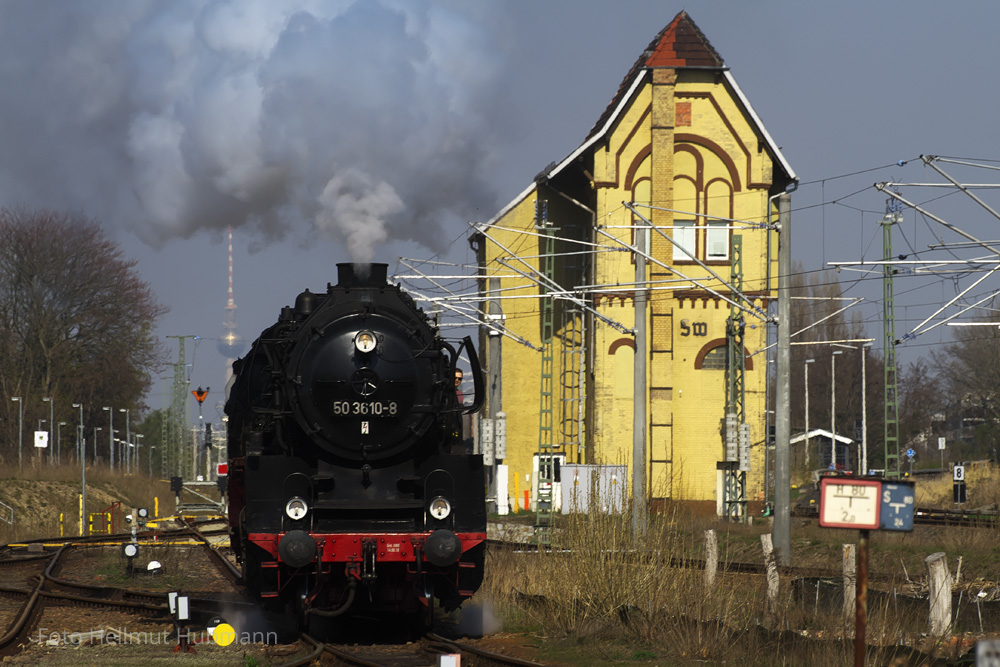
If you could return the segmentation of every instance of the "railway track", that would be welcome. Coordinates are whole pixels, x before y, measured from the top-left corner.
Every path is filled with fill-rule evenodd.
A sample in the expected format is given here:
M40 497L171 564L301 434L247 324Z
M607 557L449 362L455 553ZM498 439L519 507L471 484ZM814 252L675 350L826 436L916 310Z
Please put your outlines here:
M432 667L438 664L438 656L459 655L463 665L493 665L515 667L545 667L540 663L486 650L464 642L458 642L432 633L426 635L416 642L404 644L380 644L365 646L324 643L306 635L302 635L302 642L313 650L308 653L283 664L279 667L299 667L315 663L353 665L360 667Z
M166 593L77 581L66 578L60 572L69 553L81 558L88 552L106 552L109 544L124 543L132 540L132 534L121 534L59 539L60 547L52 546L53 540L34 540L4 547L0 552L0 638L0 657L17 654L31 641L40 617L47 611L68 606L81 608L80 617L92 616L96 609L98 618L103 619L110 610L145 620L156 619L162 623L170 623L170 616ZM158 549L168 549L180 539L189 538L205 552L207 559L234 589L241 589L240 572L208 537L213 531L201 531L193 525L185 525L175 530L156 531ZM214 615L241 613L250 614L256 607L250 601L212 591L204 596L192 595L190 599L192 618L207 619ZM143 532L135 536L144 544L148 544L154 533ZM78 561L74 567L81 569Z
M231 561L219 551L221 550L211 542L208 536L210 532L198 530L193 521L185 521L186 527L203 546L209 558L227 580L235 586L243 586L242 571ZM220 531L212 531L217 533Z

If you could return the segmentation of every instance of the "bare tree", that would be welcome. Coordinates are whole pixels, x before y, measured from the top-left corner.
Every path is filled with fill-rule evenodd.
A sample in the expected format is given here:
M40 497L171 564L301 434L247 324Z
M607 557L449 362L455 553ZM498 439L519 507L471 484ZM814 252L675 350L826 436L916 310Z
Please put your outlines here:
M955 340L942 351L932 353L933 362L944 387L942 394L949 398L949 413L960 436L970 441L961 454L968 457L985 456L996 457L1000 446L1000 368L996 361L1000 355L1000 330L993 326L978 326L974 327L956 327L954 333Z
M9 460L17 445L17 407L9 397L20 396L24 401L24 422L32 425L34 419L48 418L49 412L40 399L44 396L54 398L55 420L76 424L79 417L70 404L84 403L88 424L106 405L141 409L144 395L151 385L152 375L165 358L164 350L153 334L155 321L166 311L135 269L137 261L126 258L118 246L105 237L96 221L55 212L0 209L0 395L4 396L0 412L5 417L0 455Z
M941 380L935 375L933 365L921 359L914 363L908 365L900 372L900 400L899 404L900 440L901 450L911 446L931 463L938 464L936 438L943 422L946 409L945 393L941 389Z

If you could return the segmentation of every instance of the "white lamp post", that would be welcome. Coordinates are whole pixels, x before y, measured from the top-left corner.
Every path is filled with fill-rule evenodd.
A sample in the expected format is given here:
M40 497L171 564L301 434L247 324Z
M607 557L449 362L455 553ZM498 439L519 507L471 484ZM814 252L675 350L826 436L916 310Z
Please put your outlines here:
M77 454L80 459L85 458L85 453L83 445L84 443L83 404L81 403L75 403L71 406L79 409L79 419L77 437Z
M114 470L114 440L113 417L114 408L107 406L102 407L102 411L107 411L109 415L109 464L112 471Z
M79 419L77 445L77 449L81 465L81 502L80 525L80 532L81 536L85 534L86 520L86 477L85 472L86 466L84 430L83 419L83 403L76 403L72 406L79 409Z
M862 345L860 349L861 355L862 386L862 467L860 472L863 476L868 474L867 452L867 413L866 390L866 360L867 354L872 346L871 341Z
M809 380L808 380L810 364L814 364L815 360L811 358L805 360L804 372L805 408L805 466L807 470L809 469L810 455L809 404Z
M140 439L144 438L144 434L140 433L134 433L133 436L135 442L134 463L130 466L130 470L137 474L141 474L140 463Z
M861 475L868 475L867 456L867 422L866 373L866 358L868 350L872 347L873 342L867 342L859 347L845 344L834 344L840 347L852 349L858 349L861 353L861 386L862 420L861 451L859 463L860 471Z
M57 423L57 438L56 442L57 446L56 457L56 463L61 465L61 428L63 425L67 425L67 423L62 421Z
M49 403L50 409L50 414L48 431L49 449L50 455L49 457L50 467L52 466L54 461L53 456L53 449L52 444L53 440L52 436L53 434L54 402L52 397L42 397L43 402Z
M126 445L124 449L126 466L130 461L131 452L129 452L129 443L131 442L130 431L130 416L128 408L122 408L118 410L126 415L126 437L125 441ZM127 474L128 471L123 466L123 473ZM119 463L122 464L121 457L119 457L120 459Z
M18 422L19 426L18 451L19 471L23 470L23 402L22 397L12 397L11 401L18 402L19 406L19 418Z
M836 441L835 418L836 395L835 362L838 355L842 354L842 350L836 350L832 352L831 361L831 469L836 469Z

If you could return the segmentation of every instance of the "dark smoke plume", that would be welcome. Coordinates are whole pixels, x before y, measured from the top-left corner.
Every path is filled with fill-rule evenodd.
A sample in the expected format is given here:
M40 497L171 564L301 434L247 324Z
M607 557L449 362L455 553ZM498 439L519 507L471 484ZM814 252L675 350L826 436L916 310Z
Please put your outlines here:
M342 242L356 261L371 261L376 245L388 239L414 241L433 251L446 239L442 225L496 210L496 197L488 181L492 142L504 141L496 128L508 125L500 79L504 48L483 27L499 20L484 3L361 0L357 2L248 0L155 2L95 0L72 3L8 1L0 3L0 87L0 203L80 210L114 227L127 227L153 246L206 229L247 226L267 240L318 233Z

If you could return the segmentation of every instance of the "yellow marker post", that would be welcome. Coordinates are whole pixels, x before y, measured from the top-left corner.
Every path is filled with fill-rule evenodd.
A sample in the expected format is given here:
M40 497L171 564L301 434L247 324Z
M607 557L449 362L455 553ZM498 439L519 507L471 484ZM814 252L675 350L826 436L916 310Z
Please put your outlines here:
M154 518L159 518L158 509L159 504L158 497L154 497Z

